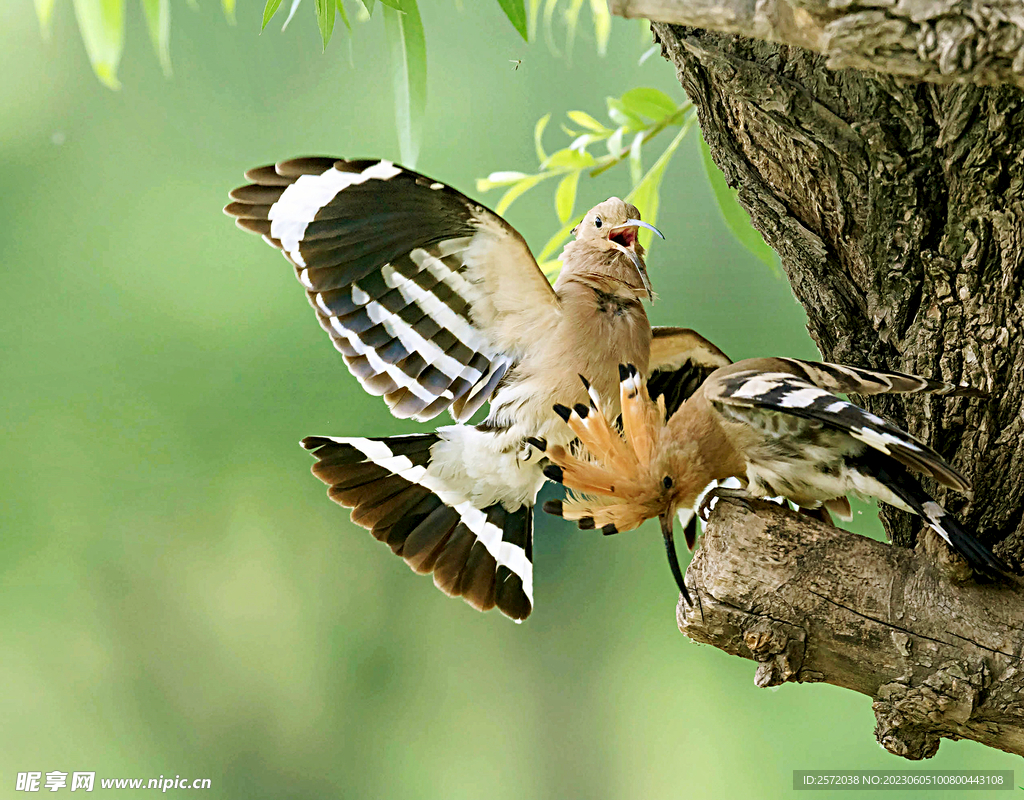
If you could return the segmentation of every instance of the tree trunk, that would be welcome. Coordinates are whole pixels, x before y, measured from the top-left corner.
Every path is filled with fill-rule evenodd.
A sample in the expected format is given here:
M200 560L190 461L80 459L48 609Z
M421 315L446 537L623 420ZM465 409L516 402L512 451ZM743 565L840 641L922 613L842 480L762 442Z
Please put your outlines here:
M933 445L974 483L973 500L928 485L944 505L1019 572L1024 564L1024 480L1024 355L1021 257L1024 237L1024 95L1014 86L979 86L978 72L946 71L962 83L913 82L877 71L831 70L826 57L806 49L717 32L656 22L651 27L694 105L711 152L768 243L778 252L794 293L807 312L809 332L827 361L934 376L953 383L968 383L990 392L987 398L880 397L854 399ZM913 547L921 521L891 508L882 511L883 524L896 546ZM680 8L714 6L717 0L613 0L613 8L644 4ZM740 6L786 6L797 10L830 8L818 0L780 0ZM787 26L763 21L749 31L763 37ZM910 692L919 690L922 677L912 670L900 679ZM933 755L934 749L892 745L893 753ZM898 7L936 9L949 3L902 1ZM937 735L964 735L937 724ZM971 9L1006 5L976 1ZM717 599L717 583L704 586ZM853 604L849 615L868 613ZM883 605L875 614L896 613ZM999 78L990 68L984 81ZM990 674L1004 674L988 663ZM856 572L847 580L864 581Z

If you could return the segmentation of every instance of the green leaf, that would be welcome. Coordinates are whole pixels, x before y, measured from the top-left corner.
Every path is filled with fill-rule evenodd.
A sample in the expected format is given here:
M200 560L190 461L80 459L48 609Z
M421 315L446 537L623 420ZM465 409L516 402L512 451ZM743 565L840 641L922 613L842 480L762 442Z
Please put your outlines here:
M604 56L607 51L607 45L610 37L611 27L611 17L606 0L590 0L591 11L593 19L597 48L599 56Z
M622 141L625 129L619 126L607 140L606 144L609 155L617 158L622 155L623 147Z
M513 26L526 42L528 39L528 35L526 11L524 4L524 0L498 0L499 4Z
M282 26L282 32L287 28L294 16L299 5L302 0L293 0L292 5L291 5L287 16Z
M50 31L50 27L55 0L34 0L35 7L41 30L44 40L49 40Z
M583 215L580 214L567 221L560 230L553 235L548 241L537 258L538 262L543 263L552 257L560 248L567 238L571 235L571 231L582 221Z
M551 117L550 112L536 122L534 133L534 138L535 148L539 163L543 163L547 159L547 155L543 149L542 140L543 133Z
M631 185L635 186L641 181L643 173L642 166L642 148L644 140L644 132L639 132L635 136L630 148L630 155L629 160Z
M626 92L621 98L622 105L626 111L635 115L643 116L655 121L676 113L678 105L673 99L660 90L648 87L637 87Z
M565 18L567 26L567 43L566 54L567 58L571 58L572 50L579 16L584 0L571 0L569 7L565 13Z
M546 0L543 14L544 18L544 26L545 38L551 51L556 55L561 55L554 40L553 33L553 26L552 22L554 13L559 0Z
M335 20L336 12L336 8L334 0L314 0L315 7L318 25L322 39L324 52L332 36Z
M600 133L608 133L609 129L593 117L586 112L574 110L567 113L567 115L572 121L581 126L592 131Z
M659 189L666 167L693 123L693 117L681 126L679 132L656 162L624 200L634 204L640 212L643 219L655 226L660 202ZM645 229L640 229L639 236L641 243L645 248L649 246L653 233Z
M372 14L374 7L374 0L361 0L362 4L366 11L368 16L372 16Z
M660 51L661 47L660 45L653 45L646 49L638 60L637 66L642 66L651 56ZM644 36L645 42L648 37L648 33L646 31Z
M279 8L281 4L282 0L267 0L263 14L261 32L264 30Z
M575 171L566 175L558 185L555 196L555 200L556 212L560 221L564 223L571 217L574 206L577 192L578 183L581 172Z
M156 52L165 77L171 77L172 71L169 47L170 33L170 0L141 0L151 41Z
M74 0L74 8L82 38L89 58L97 78L109 88L116 90L121 87L116 74L123 48L124 40L124 0Z
M517 183L521 180L528 177L525 173L514 171L500 171L492 173L483 179L478 179L476 183L477 191L482 192L488 191L496 187L509 185Z
M541 168L547 170L553 168L565 168L578 169L590 167L595 163L595 159L589 154L583 151L564 148L554 153L550 156L542 163Z
M343 23L348 31L351 32L352 28L344 5L342 0L336 0L336 6L338 14L341 16Z
M748 214L738 201L738 192L729 187L724 175L714 162L707 144L702 137L700 142L702 158L707 176L725 222L737 240L754 255L770 267L775 267L775 253L765 242L762 236L752 225Z
M502 197L494 210L499 215L503 215L515 200L537 185L552 175L549 173L529 177L520 181L510 188Z
M236 25L236 17L235 12L236 4L236 0L222 0L222 9L230 25Z
M418 17L418 9L416 8L416 0L380 0L381 4L403 13L406 9L405 3L411 4L414 8L415 12Z
M602 137L592 134L583 134L578 137L570 144L569 149L585 153L587 148L592 141L598 140Z
M396 11L392 5L381 0L387 6L383 9L386 35L389 44L400 151L405 167L414 167L420 146L422 126L426 103L426 50L422 24L416 0L403 0L403 12Z
M609 118L618 126L625 126L627 131L644 129L648 126L642 119L627 109L623 103L617 98L607 97L606 100Z
M536 36L537 21L539 16L541 0L529 0L528 11L528 40L535 40Z

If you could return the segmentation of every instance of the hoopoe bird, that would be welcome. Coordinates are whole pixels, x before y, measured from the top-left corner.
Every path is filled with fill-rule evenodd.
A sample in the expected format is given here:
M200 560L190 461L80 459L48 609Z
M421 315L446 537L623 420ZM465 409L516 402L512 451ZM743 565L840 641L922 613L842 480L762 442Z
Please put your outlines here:
M544 276L521 235L498 215L444 184L389 162L303 158L247 171L250 184L234 190L226 210L242 229L259 234L291 262L319 321L366 392L383 397L394 416L424 421L448 410L458 423L427 433L381 438L312 436L301 443L318 458L312 472L329 486L329 497L352 510L352 520L389 545L416 573L433 573L436 586L484 611L495 606L515 621L527 618L533 607L533 505L544 480L540 455L526 441L533 436L567 447L574 436L551 410L556 399L582 400L587 397L576 376L585 372L609 413L619 413L617 364L628 361L649 372L674 409L713 370L731 361L713 345L687 329L651 328L642 302L653 298L637 227L658 231L642 220L636 208L614 197L588 211L561 255L562 269L553 287ZM485 402L491 403L486 418L477 425L465 424Z
M544 474L572 490L566 500L545 502L545 511L577 522L580 529L600 528L606 535L635 528L648 518L659 517L672 572L685 599L690 601L673 543L673 516L677 508L691 507L711 482L737 478L744 489L713 488L700 505L703 517L713 497L783 497L803 509L827 509L845 519L852 518L847 494L874 498L921 517L978 572L991 577L1009 574L1009 568L922 489L912 472L921 473L954 490L970 494L968 480L930 447L886 420L836 396L834 392L864 394L928 392L943 395L977 395L977 391L916 376L783 358L748 359L716 370L667 420L664 399L652 400L641 372L633 365L620 365L621 435L612 421L620 411L604 409L601 397L592 392L589 403L555 407L587 452L573 453L563 445L533 439L532 445L550 458Z

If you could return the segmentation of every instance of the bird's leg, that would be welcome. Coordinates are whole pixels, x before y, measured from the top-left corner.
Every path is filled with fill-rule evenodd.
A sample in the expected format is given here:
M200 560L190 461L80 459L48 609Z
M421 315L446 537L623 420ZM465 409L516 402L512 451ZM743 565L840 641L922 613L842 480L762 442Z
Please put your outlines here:
M804 515L810 518L816 519L832 527L836 527L828 508L823 505L816 508L811 508L799 507L799 512Z
M748 501L754 498L746 488L728 488L719 486L715 486L706 493L699 506L698 513L702 520L707 522L711 509L711 504L714 500L722 498L729 498L744 501Z

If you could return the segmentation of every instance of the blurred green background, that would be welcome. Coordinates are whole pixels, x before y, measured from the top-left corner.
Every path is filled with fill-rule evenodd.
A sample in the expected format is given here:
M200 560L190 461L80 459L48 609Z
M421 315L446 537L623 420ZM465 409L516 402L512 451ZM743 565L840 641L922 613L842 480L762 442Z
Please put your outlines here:
M58 3L51 42L42 41L30 0L13 0L0 9L0 211L8 230L1 240L0 385L6 431L0 442L2 569L0 590L0 797L13 796L17 771L95 771L99 777L209 776L220 798L771 798L792 796L792 769L906 769L912 766L875 745L870 699L820 684L756 690L753 664L689 642L674 626L675 589L655 526L608 539L541 516L535 542L537 610L522 627L444 596L329 503L297 441L306 434L381 435L419 429L391 418L381 400L363 394L318 326L286 262L258 239L238 231L219 210L247 167L302 154L398 157L387 63L379 19L358 28L352 68L341 28L324 56L311 10L302 8L286 34L257 34L262 3L241 2L232 28L212 1L196 12L176 4L172 36L173 80L162 77L137 6L130 3L121 92L104 90L91 74L69 4ZM605 96L648 84L683 98L672 68L657 55L637 66L646 44L636 24L615 20L608 57L598 58L582 24L571 65L540 43L523 44L494 2L452 3L423 2L429 61L429 104L419 170L474 194L474 179L497 169L534 169L533 124L543 113L579 108L601 114ZM651 309L653 323L695 326L736 358L762 354L817 356L787 283L743 250L723 227L691 137L665 177L659 224L668 237L649 256L650 275L661 298ZM557 228L550 188L540 188L512 207L509 218L536 248ZM1018 760L970 743L945 742L927 768L1014 768ZM580 206L628 189L625 166L581 187ZM863 506L862 529L878 534L870 507Z

